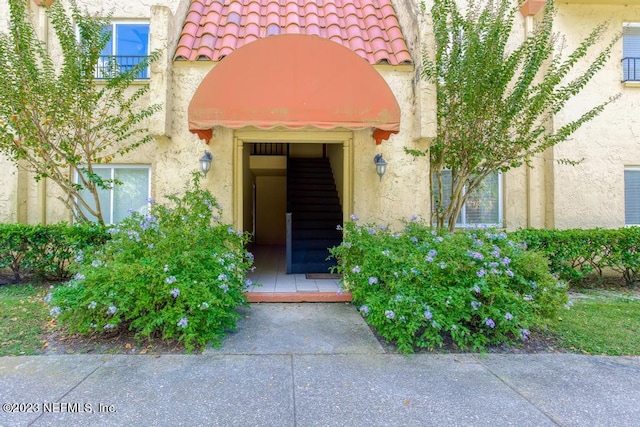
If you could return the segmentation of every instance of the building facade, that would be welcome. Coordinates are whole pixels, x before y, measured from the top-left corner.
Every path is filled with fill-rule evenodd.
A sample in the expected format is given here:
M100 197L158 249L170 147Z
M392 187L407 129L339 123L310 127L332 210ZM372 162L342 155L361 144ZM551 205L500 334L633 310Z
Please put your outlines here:
M373 221L398 226L413 215L429 219L429 163L427 157L415 158L405 153L405 148L425 150L436 133L435 87L420 78L421 53L433 49L429 12L431 3L414 0L158 0L94 2L79 0L78 4L93 14L113 13L112 41L105 54L120 57L123 62L157 49L162 55L139 80L150 85L148 101L162 105L147 125L156 140L103 168L105 176L112 174L128 185L127 192L117 187L104 196L110 200L109 220L115 222L150 196L161 201L165 195L181 191L206 150L213 154L211 168L203 182L223 206L223 220L254 234L257 244L285 244L287 212L292 210L291 193L311 191L292 188L292 180L304 181L304 170L312 167L301 163L302 178L294 177L289 159L325 158L337 193L338 217L326 216L335 223L355 212L365 222ZM552 120L554 129L577 117L584 109L619 93L619 99L563 143L532 160L534 168L520 168L495 176L465 209L460 221L466 225L481 223L502 226L509 230L525 227L617 227L640 224L640 0L566 0L557 5L556 30L565 36L566 51L575 47L600 21L608 20L607 37L599 42L603 47L609 38L622 33L605 68ZM69 221L71 216L57 200L58 190L53 182L37 182L8 160L0 156L0 221L29 223ZM522 7L514 40L525 38L541 16L542 0L528 0ZM35 25L53 53L57 50L43 7L30 0ZM386 172L380 180L373 158L380 153L387 162ZM8 26L8 4L0 0L0 30ZM559 163L557 159L581 160L577 167ZM314 204L303 197L293 204Z

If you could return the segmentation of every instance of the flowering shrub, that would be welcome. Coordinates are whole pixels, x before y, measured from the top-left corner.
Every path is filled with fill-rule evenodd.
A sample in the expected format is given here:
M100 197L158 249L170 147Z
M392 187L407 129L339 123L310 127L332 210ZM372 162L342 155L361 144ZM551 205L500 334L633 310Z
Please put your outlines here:
M355 220L345 225L343 243L332 249L332 253L339 261L338 271L342 273L345 286L352 294L353 300L368 323L384 338L395 342L401 352L412 352L415 347L433 348L442 346L447 338L462 349L480 350L491 344L504 343L509 344L528 338L530 328L543 327L567 302L566 286L549 273L546 259L536 252L526 250L525 245L511 242L505 233L491 230L472 230L462 233L439 233L416 221L411 221L401 233L395 233L382 226L371 224L359 226Z
M76 276L65 285L57 287L50 296L51 314L67 325L69 331L85 334L102 333L125 328L136 332L136 337L160 336L165 339L179 339L189 350L207 343L219 344L226 329L235 327L235 322L239 315L235 310L238 305L247 303L243 294L245 272L253 265L253 256L244 250L247 235L219 222L219 205L210 193L199 188L198 179L195 175L193 188L189 187L183 197L171 196L172 207L152 203L148 214L134 213L110 230L113 238L96 253L78 253Z

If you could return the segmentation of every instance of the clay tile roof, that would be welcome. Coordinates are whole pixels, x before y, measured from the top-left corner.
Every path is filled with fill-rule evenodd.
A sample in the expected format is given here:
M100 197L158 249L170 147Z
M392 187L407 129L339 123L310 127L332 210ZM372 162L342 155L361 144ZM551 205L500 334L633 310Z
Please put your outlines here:
M178 60L205 60L218 61L230 53L248 43L271 35L286 34L303 34L320 36L338 43L352 50L372 64L388 64L395 65L412 63L398 20L390 0L192 0L183 27L174 58Z

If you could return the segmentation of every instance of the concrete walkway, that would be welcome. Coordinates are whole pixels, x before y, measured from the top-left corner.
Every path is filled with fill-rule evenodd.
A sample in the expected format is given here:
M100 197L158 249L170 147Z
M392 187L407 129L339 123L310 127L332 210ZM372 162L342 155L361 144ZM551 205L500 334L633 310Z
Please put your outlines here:
M229 336L221 349L208 349L203 355L165 355L159 356L89 355L0 357L0 426L69 426L82 425L209 426L504 426L636 426L640 424L640 357L601 357L564 354L514 355L416 355L408 357L385 353L352 305L338 304L260 304L246 310L237 331Z

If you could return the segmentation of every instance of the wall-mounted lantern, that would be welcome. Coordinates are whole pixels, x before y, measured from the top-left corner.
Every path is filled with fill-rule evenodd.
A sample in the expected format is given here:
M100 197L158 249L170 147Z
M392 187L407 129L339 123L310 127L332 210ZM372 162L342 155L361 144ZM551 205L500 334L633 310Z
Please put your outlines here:
M386 171L387 162L383 159L383 155L379 153L380 154L376 154L374 158L374 162L376 167L376 171L381 181L382 178Z
M209 151L205 150L203 156L199 159L200 163L201 170L203 173L205 177L210 169L213 157L211 153Z

